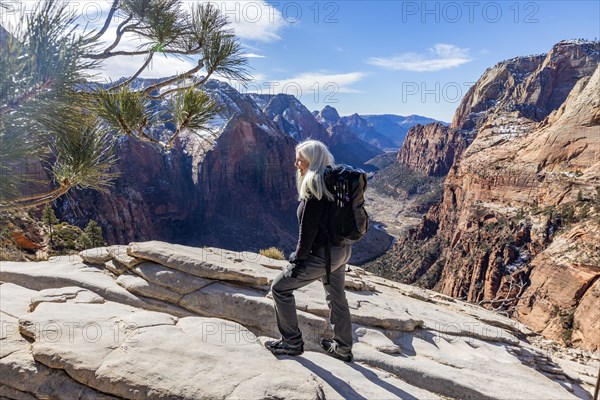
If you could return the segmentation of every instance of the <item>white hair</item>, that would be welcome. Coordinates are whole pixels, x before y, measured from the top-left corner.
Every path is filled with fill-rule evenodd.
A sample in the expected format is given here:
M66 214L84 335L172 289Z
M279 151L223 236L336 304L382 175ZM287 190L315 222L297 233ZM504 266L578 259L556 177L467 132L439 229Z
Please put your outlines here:
M303 177L299 169L297 172L297 187L299 196L299 200L307 200L312 197L320 200L324 195L328 200L333 201L335 197L327 190L323 176L326 166L334 166L334 157L328 149L326 145L319 141L315 140L310 140L299 143L296 147L296 153L305 158L309 165L306 172Z

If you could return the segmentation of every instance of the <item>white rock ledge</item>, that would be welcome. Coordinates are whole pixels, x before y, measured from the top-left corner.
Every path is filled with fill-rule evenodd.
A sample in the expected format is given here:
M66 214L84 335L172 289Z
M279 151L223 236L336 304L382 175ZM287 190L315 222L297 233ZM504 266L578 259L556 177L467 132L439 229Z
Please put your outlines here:
M110 399L115 398L142 399L344 399L348 398L405 399L518 399L527 398L560 399L591 398L589 371L599 366L556 361L518 338L525 336L517 323L478 307L437 296L432 292L388 281L350 266L347 295L355 328L354 363L345 363L321 353L318 338L330 331L323 287L317 282L295 292L299 318L305 341L305 353L299 357L273 356L260 343L278 335L272 300L267 293L270 282L285 264L251 253L239 253L213 248L201 249L159 242L131 243L124 258L123 247L88 250L81 255L86 262L66 257L38 263L0 263L0 315L2 326L0 354L0 398Z

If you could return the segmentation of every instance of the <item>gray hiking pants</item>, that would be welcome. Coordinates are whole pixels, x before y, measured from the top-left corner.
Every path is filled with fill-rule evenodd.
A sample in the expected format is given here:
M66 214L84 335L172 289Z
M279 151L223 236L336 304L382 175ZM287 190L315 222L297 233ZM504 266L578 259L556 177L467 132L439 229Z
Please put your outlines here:
M299 328L294 295L294 290L305 286L319 279L324 283L326 274L325 248L320 248L310 254L308 259L297 265L289 264L274 280L271 287L275 306L278 327L284 342L292 346L300 345L303 341L301 332ZM329 285L324 285L326 300L330 310L330 321L333 326L334 338L338 345L337 350L343 354L350 352L352 345L352 330L350 313L344 290L345 278L345 266L351 255L351 245L331 246L331 272Z

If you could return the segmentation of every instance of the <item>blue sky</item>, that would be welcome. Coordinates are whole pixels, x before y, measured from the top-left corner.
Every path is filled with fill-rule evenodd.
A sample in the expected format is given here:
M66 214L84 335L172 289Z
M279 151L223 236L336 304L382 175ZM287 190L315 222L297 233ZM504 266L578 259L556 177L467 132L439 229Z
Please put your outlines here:
M296 95L311 110L319 110L328 105L337 108L341 115L390 113L403 115L418 114L450 122L462 96L486 69L503 60L524 55L547 53L559 40L581 38L597 41L600 36L600 1L386 1L348 0L320 1L212 0L214 4L228 17L248 56L254 79L246 89L233 81L237 90L265 93L287 93ZM76 0L68 2L90 29L97 28L110 7L112 0ZM156 57L151 66L141 77L163 77L187 70L195 65L194 60ZM115 79L133 74L143 60L110 59L97 74L99 80ZM31 11L38 2L33 0L11 0L9 9L0 12L1 24L9 28L23 12ZM124 48L135 48L140 42L123 41ZM183 0L184 7L190 7L199 1ZM110 43L114 37L107 33L105 42Z
M598 1L495 1L436 2L406 1L360 1L288 2L271 3L282 15L286 24L277 30L278 40L265 41L245 40L250 52L265 58L251 58L251 64L264 92L271 90L276 86L264 82L278 82L282 88L287 83L286 92L294 94L302 86L301 101L310 109L320 109L328 104L337 108L341 115L391 113L404 115L417 114L450 121L461 98L486 69L503 60L523 55L547 53L556 42L565 39L582 38L594 40L600 37L600 10ZM240 6L240 15L255 18L249 5L245 10ZM248 90L256 89L258 85L251 85ZM226 10L233 15L234 7Z

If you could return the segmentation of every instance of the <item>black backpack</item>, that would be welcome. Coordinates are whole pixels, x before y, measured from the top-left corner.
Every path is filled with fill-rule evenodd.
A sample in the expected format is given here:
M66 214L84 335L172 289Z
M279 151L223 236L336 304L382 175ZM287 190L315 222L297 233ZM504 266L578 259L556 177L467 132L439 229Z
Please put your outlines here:
M364 237L369 227L368 215L364 207L364 192L367 186L367 175L363 170L354 168L348 165L340 164L332 167L328 166L325 171L324 178L327 189L334 195L335 199L329 206L327 222L327 228L329 236L329 244L352 244ZM329 283L330 266L330 254L327 250L327 283Z

